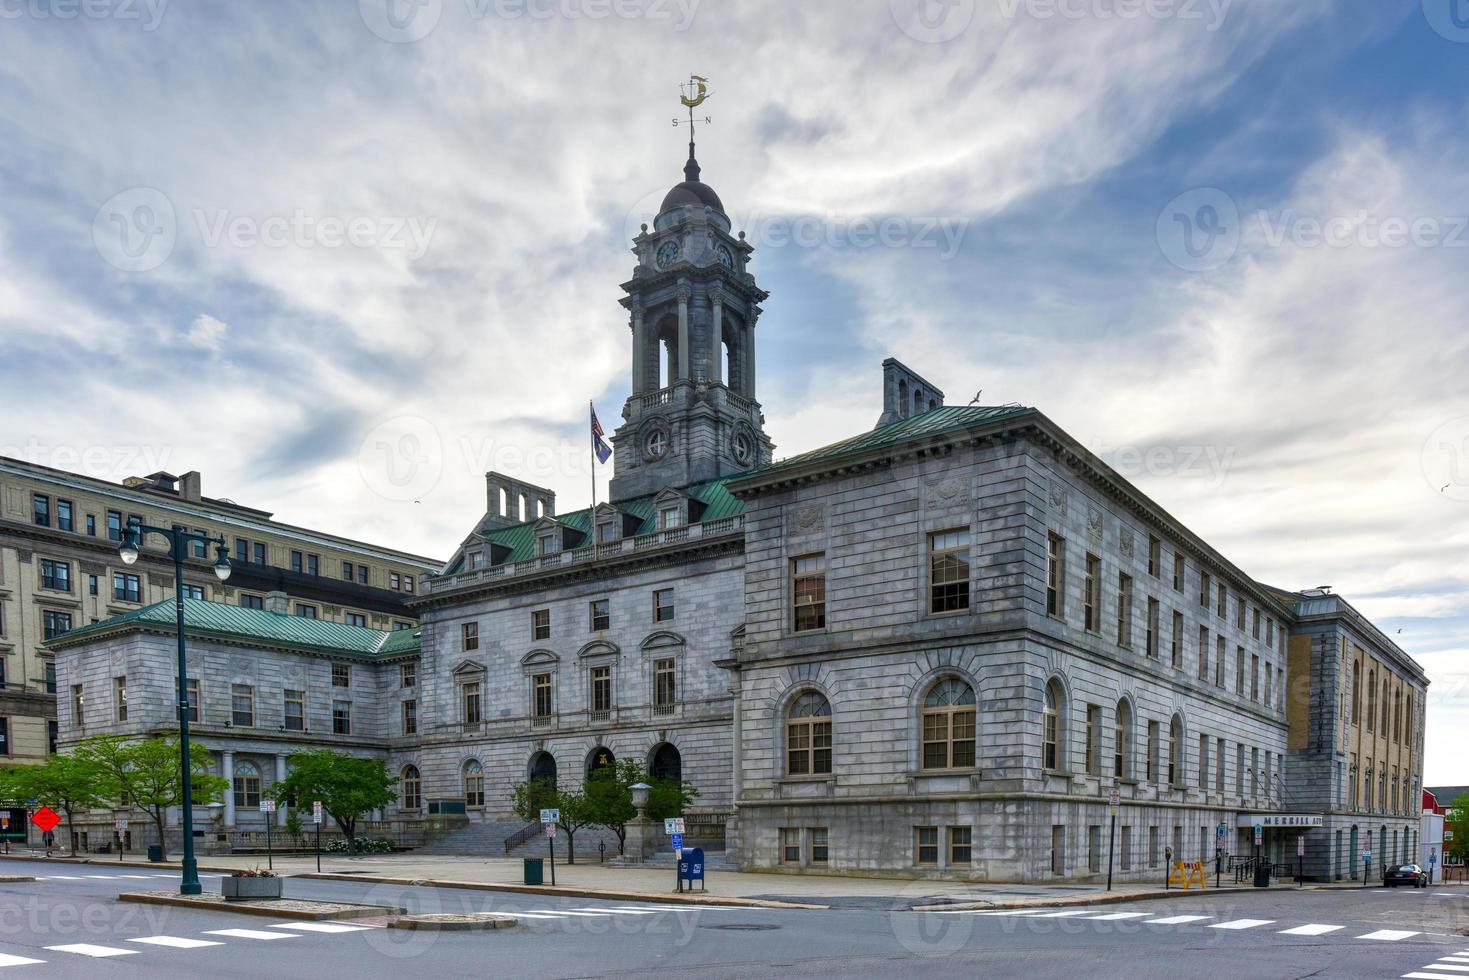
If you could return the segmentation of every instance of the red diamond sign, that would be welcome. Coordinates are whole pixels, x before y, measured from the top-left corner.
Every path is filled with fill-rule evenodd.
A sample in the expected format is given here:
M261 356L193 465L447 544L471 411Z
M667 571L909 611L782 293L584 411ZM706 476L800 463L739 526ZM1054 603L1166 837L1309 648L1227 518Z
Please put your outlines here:
M61 818L49 807L43 806L31 816L31 821L44 832L50 832L61 822Z

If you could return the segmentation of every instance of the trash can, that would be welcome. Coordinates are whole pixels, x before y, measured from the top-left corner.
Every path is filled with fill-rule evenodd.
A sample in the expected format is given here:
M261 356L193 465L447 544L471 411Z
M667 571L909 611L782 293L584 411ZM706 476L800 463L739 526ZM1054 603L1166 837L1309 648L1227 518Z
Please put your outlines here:
M1263 862L1258 862L1255 867L1254 882L1254 887L1268 887L1270 883L1270 869L1269 865Z
M543 859L528 857L524 859L524 885L543 885Z
M147 854L148 861L156 863L163 861L163 853L161 845L157 844L148 845Z

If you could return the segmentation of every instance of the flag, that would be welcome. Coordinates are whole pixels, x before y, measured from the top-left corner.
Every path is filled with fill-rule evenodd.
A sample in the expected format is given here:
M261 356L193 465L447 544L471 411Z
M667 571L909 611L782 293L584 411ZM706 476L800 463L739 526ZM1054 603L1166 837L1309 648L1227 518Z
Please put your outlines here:
M593 450L599 462L605 464L612 455L612 449L604 440L604 432L593 407L591 411L591 433Z

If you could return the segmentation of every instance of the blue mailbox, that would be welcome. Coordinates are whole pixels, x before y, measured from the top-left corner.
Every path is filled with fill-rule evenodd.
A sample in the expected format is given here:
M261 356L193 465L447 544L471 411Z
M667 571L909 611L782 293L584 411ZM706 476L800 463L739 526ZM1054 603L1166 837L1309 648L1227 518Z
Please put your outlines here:
M701 889L706 888L705 881L705 864L704 853L701 848L688 848L684 850L678 866L678 873L680 882L689 882L691 889L693 882L697 880L701 883Z

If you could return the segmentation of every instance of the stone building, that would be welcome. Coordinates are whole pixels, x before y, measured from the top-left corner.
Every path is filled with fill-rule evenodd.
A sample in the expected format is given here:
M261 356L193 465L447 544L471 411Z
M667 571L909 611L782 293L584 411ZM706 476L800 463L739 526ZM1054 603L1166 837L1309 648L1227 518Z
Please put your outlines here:
M369 690L372 737L362 746L414 788L394 809L400 819L489 825L509 817L512 786L536 774L576 787L593 769L627 757L697 784L697 818L723 828L729 859L748 869L946 876L989 881L1102 880L1110 857L1118 880L1157 879L1166 860L1256 854L1285 864L1305 838L1316 875L1353 874L1352 824L1378 835L1378 852L1413 854L1426 678L1418 666L1339 598L1264 587L1033 407L945 406L942 391L899 361L884 361L879 427L833 445L775 462L755 387L756 325L765 296L749 270L754 249L738 235L691 157L684 176L634 243L639 264L623 287L632 338L631 390L623 414L609 503L559 515L551 492L494 472L486 476L486 508L445 566L424 577L414 596L418 649L411 697L378 658ZM219 693L254 676L268 703L284 696L283 666L304 655L254 620L231 640L250 652L204 657L205 686ZM77 670L104 692L118 624L56 642L62 684ZM267 761L302 740L234 729L208 746ZM1108 835L1112 793L1118 797L1117 838Z
M0 457L0 765L40 761L58 738L54 665L43 644L61 632L126 613L174 595L172 560L154 553L163 549L157 540L145 542L144 556L131 568L119 561L117 549L126 525L182 526L226 537L234 565L230 581L221 583L211 571L214 555L202 546L192 550L184 585L193 597L259 608L270 591L284 591L293 612L381 629L416 625L416 616L407 606L421 573L439 566L429 559L275 521L270 513L204 494L198 471L178 477L161 472L116 483L19 460Z

